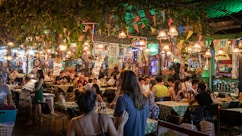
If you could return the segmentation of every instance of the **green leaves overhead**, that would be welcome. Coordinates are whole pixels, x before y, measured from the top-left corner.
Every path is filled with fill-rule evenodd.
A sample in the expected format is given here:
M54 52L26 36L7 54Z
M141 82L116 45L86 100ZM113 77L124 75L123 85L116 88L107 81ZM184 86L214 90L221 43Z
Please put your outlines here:
M107 24L111 24L116 30L112 29L113 33L117 30L127 28L131 31L135 31L133 28L134 24L133 20L137 15L141 18L137 23L140 27L144 24L146 28L141 31L150 31L147 27L151 26L157 29L167 27L167 21L171 16L174 20L173 24L177 26L181 25L184 26L189 26L194 32L206 34L210 33L208 25L209 19L206 14L205 14L209 7L213 7L213 1L204 2L200 0L125 0L0 0L0 41L5 42L13 39L20 44L25 41L25 38L29 36L40 36L46 40L50 40L51 42L56 43L56 39L58 39L59 35L68 36L71 41L77 41L80 34L82 34L85 27L82 23L87 22L94 22L99 24L96 25L97 29L102 29L102 32L107 32ZM216 4L223 5L222 3L229 0L216 1ZM67 35L63 32L63 28L66 28L70 33ZM154 24L154 17L155 15L157 24L155 27ZM233 3L235 3L240 0L233 0ZM239 12L241 9L238 9Z

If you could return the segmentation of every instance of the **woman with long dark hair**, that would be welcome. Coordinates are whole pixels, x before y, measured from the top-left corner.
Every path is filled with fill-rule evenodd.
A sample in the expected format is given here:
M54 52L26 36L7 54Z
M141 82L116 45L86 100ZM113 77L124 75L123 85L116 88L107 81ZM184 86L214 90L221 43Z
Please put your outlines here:
M124 126L128 119L129 114L125 111L123 112L121 117L122 121L119 125L118 129L117 131L112 120L107 114L102 114L95 112L98 106L97 98L95 92L94 94L94 90L85 90L87 91L76 92L76 102L78 105L81 113L83 113L83 114L79 116L72 119L69 125L68 131L67 132L67 136L108 136L106 135L113 136L123 136L123 130Z
M173 101L179 101L183 98L186 98L186 91L182 89L182 82L180 80L176 80L174 83L174 88L175 89L171 90L171 97Z
M41 103L43 100L43 90L44 78L44 74L42 70L37 70L36 76L36 80L37 80L35 84L35 88L32 93L34 93L33 102L32 100L33 107L33 111L32 120L31 120L27 123L24 125L32 125L32 123L38 124L39 122L40 124L41 110Z
M119 121L117 117L121 116L123 111L127 111L129 114L129 118L124 128L124 136L144 136L145 134L145 129L146 121L148 114L148 105L147 100L143 93L142 92L137 78L134 72L129 70L126 70L121 73L120 78L120 82L121 86L120 90L123 91L123 94L119 96L118 100L117 101L114 113L115 119L115 123L121 122Z

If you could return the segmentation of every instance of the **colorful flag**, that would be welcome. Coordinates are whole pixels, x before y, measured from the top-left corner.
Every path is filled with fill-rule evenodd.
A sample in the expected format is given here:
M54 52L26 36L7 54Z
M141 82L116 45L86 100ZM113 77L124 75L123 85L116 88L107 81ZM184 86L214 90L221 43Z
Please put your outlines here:
M155 28L151 27L150 26L151 32L152 33L156 32L155 31Z
M179 26L179 35L181 35L184 29L184 26Z
M184 42L184 40L180 40L178 47L179 50L183 49L182 48L182 46Z
M188 34L187 35L186 40L187 40L192 36L193 32L194 31L189 30Z
M171 26L172 22L173 24L173 19L171 18L169 18L168 22L168 26Z
M134 21L134 22L138 22L140 19L140 17L136 15Z
M143 21L141 28L141 29L145 28L146 25L145 25Z
M198 37L198 41L201 41L202 40L202 36L201 33Z
M153 16L152 17L154 25L155 27L156 25L156 16L155 15Z
M138 34L139 32L138 24L135 24L134 26L134 30L135 29Z
M101 29L98 29L98 34L101 35L102 31Z

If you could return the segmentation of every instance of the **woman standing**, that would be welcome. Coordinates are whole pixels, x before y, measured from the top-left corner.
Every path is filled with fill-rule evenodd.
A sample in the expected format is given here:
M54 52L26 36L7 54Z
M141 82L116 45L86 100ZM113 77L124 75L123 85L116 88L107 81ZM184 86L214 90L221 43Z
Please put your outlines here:
M38 119L41 115L41 104L40 104L43 100L43 90L44 78L44 74L42 70L38 70L37 73L37 82L35 84L35 88L34 92L35 94L33 100L34 115L34 119Z
M123 111L127 111L129 114L129 118L124 128L124 136L144 136L145 134L145 129L146 121L148 114L148 105L147 100L143 93L142 92L137 78L134 72L129 70L124 70L121 74L120 78L122 78L120 82L121 86L120 90L123 91L123 94L119 96L118 100L117 101L114 113L115 119L115 124L121 121L116 117L122 116Z
M41 114L41 103L43 100L43 87L42 87L44 83L44 75L42 70L38 70L36 74L36 78L37 80L35 84L35 88L33 92L34 93L33 102L32 100L33 107L33 111L32 120L25 124L26 125L32 125L33 121L35 123L39 123Z

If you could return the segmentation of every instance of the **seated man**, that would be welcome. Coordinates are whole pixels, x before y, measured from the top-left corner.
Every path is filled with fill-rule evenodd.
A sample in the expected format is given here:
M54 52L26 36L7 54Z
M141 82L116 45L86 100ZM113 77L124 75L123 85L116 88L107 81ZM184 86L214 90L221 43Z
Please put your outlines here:
M152 92L149 92L147 95L148 102L149 106L149 111L148 118L154 119L158 119L159 117L160 110L156 103L155 102L155 98Z
M190 105L194 103L194 102L198 102L199 106L207 106L211 104L212 102L213 104L213 102L210 95L206 90L205 92L206 88L206 85L204 83L200 82L199 84L198 82L198 94L195 96L196 97L192 99L189 103Z

